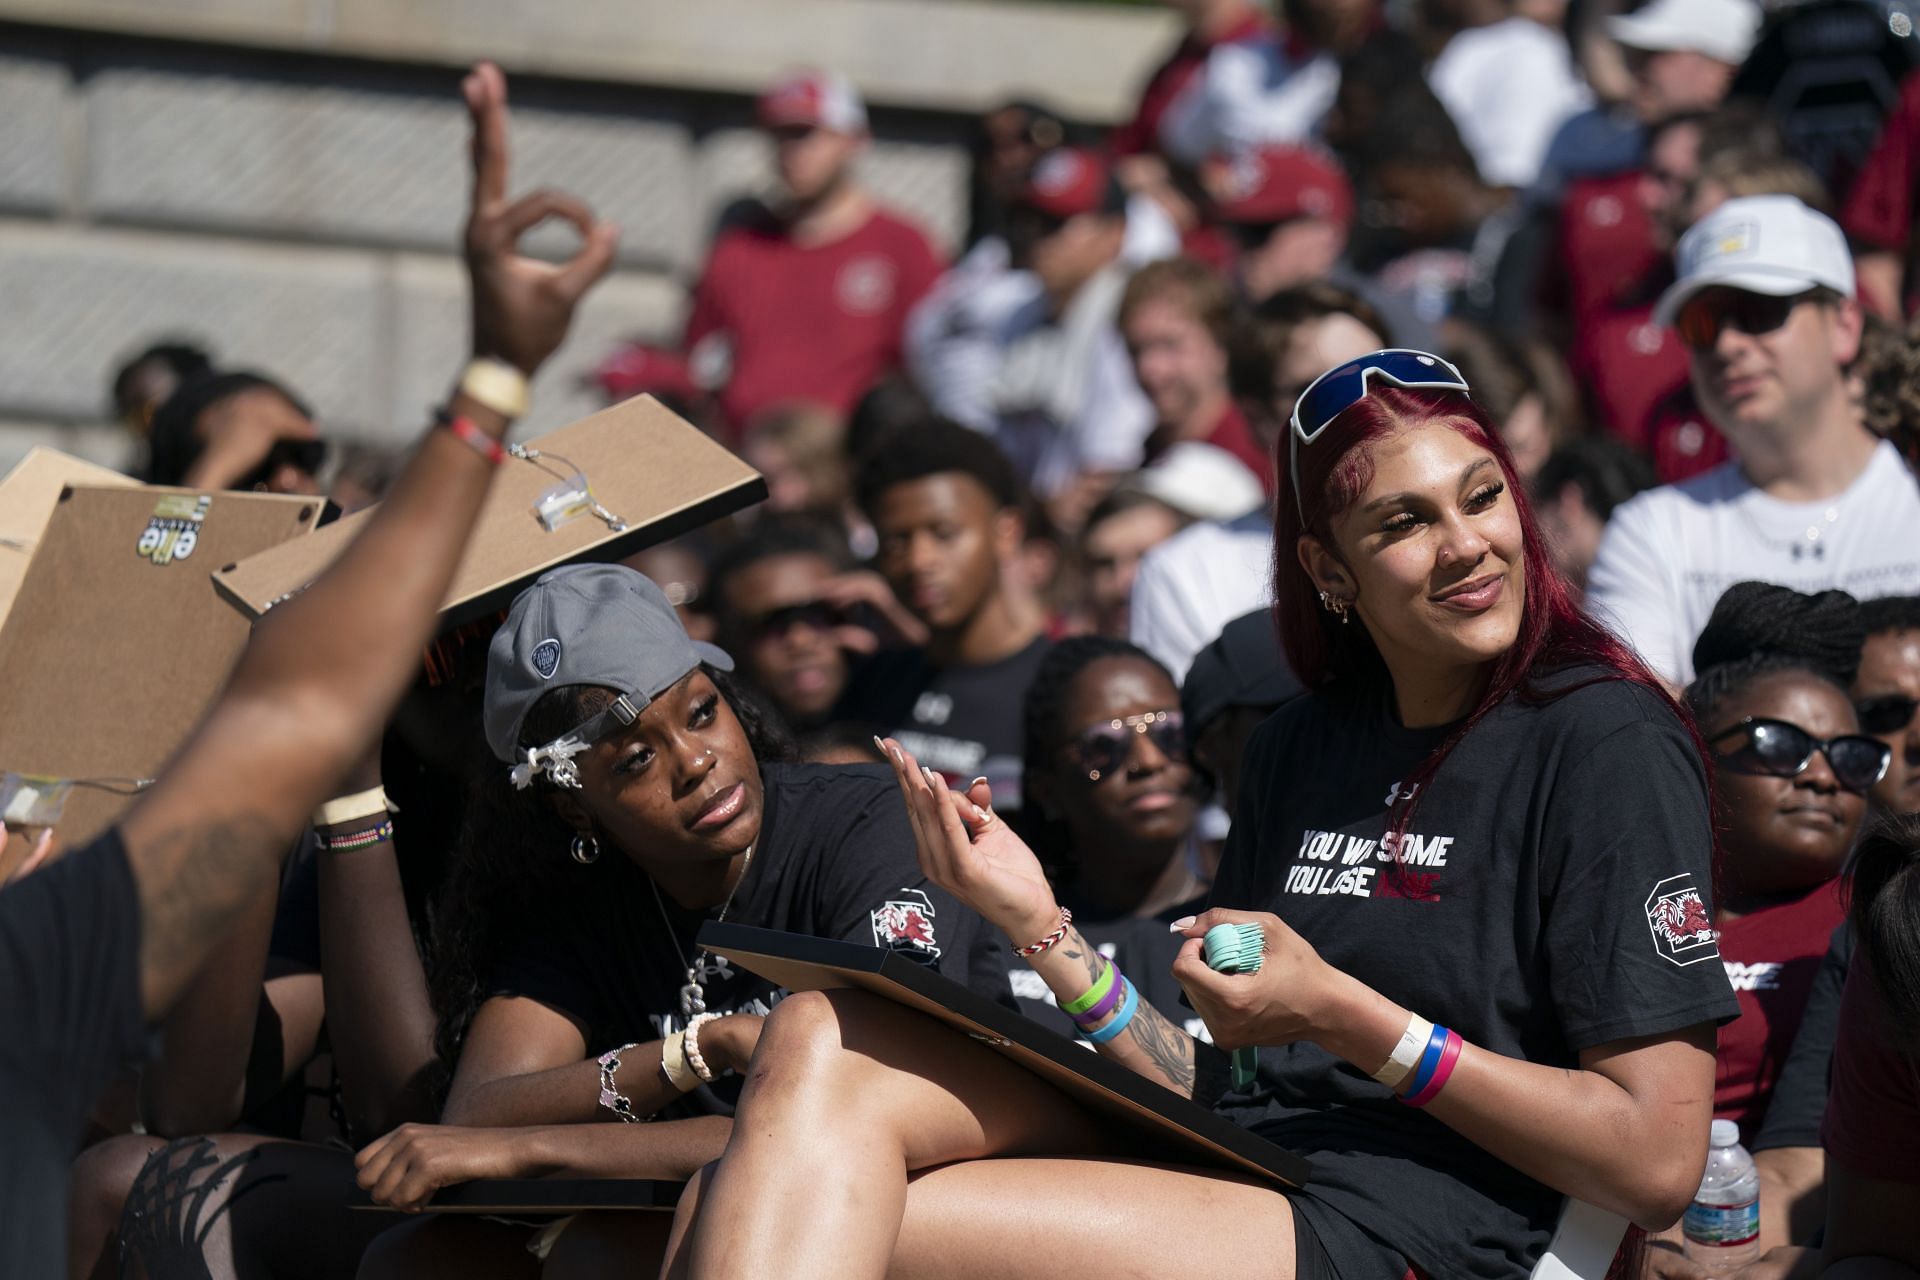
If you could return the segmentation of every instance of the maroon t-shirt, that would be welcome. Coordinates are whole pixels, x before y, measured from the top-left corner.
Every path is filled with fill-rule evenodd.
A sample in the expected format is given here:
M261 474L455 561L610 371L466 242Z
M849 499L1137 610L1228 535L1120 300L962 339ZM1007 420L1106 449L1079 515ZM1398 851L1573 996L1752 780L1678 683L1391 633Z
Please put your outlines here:
M1916 177L1920 177L1920 73L1908 76L1896 105L1886 118L1878 141L1860 170L1843 205L1839 221L1850 238L1868 248L1904 253L1911 230Z
M1893 1048L1886 1035L1888 1014L1867 958L1856 953L1844 985L1827 1107L1821 1130L1821 1144L1830 1159L1863 1177L1906 1183L1920 1181L1920 1164L1914 1157L1920 1146L1920 1059Z
M878 209L858 229L832 242L816 245L795 244L782 224L765 217L720 233L695 291L685 339L688 351L715 334L723 337L731 349L732 373L718 398L735 433L759 411L787 402L804 401L845 413L879 376L900 363L903 326L910 310L934 285L942 266L924 234L916 226Z
M1623 291L1666 264L1666 256L1655 246L1652 226L1636 191L1642 174L1634 172L1578 180L1569 186L1562 203L1548 301L1566 309L1578 329L1590 315L1614 302Z
M1720 955L1740 1006L1742 1016L1719 1029L1716 1056L1715 1118L1736 1120L1745 1140L1757 1136L1777 1075L1790 1050L1812 984L1832 934L1844 915L1837 891L1838 881L1830 881L1804 894L1719 926Z
M1251 10L1243 19L1214 39L1205 39L1194 33L1189 33L1151 75L1144 87L1133 119L1115 129L1108 142L1113 155L1121 157L1159 151L1159 124L1169 107L1195 74L1204 66L1212 50L1219 45L1256 38L1269 30L1271 24L1265 14Z
M1674 331L1653 322L1651 300L1630 305L1600 304L1576 328L1574 344L1569 354L1570 369L1587 398L1592 420L1604 431L1640 451L1651 452L1654 412L1663 401L1688 387L1688 359Z

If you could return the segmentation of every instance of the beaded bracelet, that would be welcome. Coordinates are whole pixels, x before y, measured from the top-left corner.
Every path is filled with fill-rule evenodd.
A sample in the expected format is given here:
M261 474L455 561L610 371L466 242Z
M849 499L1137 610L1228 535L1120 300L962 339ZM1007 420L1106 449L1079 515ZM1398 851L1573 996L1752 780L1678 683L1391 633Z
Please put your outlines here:
M683 1045L686 1059L702 1082L713 1083L715 1075L701 1054L698 1044L699 1029L706 1023L716 1020L720 1015L709 1013L701 1013L692 1018L685 1029Z
M647 1119L636 1112L630 1100L618 1090L614 1075L622 1063L619 1055L639 1046L633 1042L599 1055L600 1079L599 1104L611 1111L624 1123L639 1123Z
M320 851L328 853L353 851L368 848L389 841L393 838L394 828L390 819L372 828L342 836L332 837L316 833L316 846Z
M1106 1026L1084 1033L1089 1043L1096 1045L1104 1044L1112 1040L1128 1027L1137 1012L1139 1004L1139 993L1132 983L1121 979L1125 989L1125 996L1118 1013Z
M1014 948L1014 954L1023 958L1030 958L1045 952L1063 940L1070 928L1073 917L1070 909L1063 906L1060 910L1060 923L1055 930L1030 945Z
M1432 1077L1423 1088L1413 1092L1401 1099L1407 1105L1422 1109L1438 1096L1450 1078L1464 1045L1463 1039L1449 1029L1446 1033L1445 1046Z

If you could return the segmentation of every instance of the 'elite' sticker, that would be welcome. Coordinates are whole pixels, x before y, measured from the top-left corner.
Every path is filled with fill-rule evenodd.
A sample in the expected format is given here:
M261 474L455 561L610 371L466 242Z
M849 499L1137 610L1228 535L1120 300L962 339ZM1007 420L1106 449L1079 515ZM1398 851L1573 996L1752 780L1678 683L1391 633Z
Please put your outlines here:
M160 498L137 544L137 554L157 565L164 565L190 557L197 545L200 527L210 507L211 496L170 495Z

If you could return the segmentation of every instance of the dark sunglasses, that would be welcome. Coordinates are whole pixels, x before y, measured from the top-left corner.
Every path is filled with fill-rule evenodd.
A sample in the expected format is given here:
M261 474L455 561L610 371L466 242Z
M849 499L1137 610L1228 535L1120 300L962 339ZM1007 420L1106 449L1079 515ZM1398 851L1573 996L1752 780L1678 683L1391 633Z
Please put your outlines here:
M1083 730L1073 741L1070 748L1073 759L1093 782L1123 769L1132 751L1134 739L1146 736L1162 755L1173 761L1184 761L1186 757L1186 738L1183 715L1179 710L1161 710L1108 721Z
M1912 723L1916 710L1920 710L1920 699L1894 694L1865 700L1856 704L1856 711L1863 732L1875 735L1887 735L1903 731Z
M840 609L824 600L811 600L772 609L747 620L743 629L752 641L783 639L800 627L809 627L817 631L828 632L844 624L847 619Z
M1681 306L1675 318L1675 328L1683 344L1694 351L1711 350L1725 326L1750 336L1764 335L1778 330L1787 322L1794 308L1812 296L1808 291L1781 297L1738 290L1711 290L1696 295Z
M1456 367L1440 357L1412 349L1384 349L1342 364L1322 373L1298 396L1290 421L1289 463L1297 505L1303 505L1298 477L1299 447L1312 445L1338 415L1367 397L1374 381L1409 389L1439 388L1469 393L1469 385Z
M1747 734L1747 744L1721 758L1730 761L1743 761L1753 771L1780 777L1794 777L1806 769L1816 751L1825 755L1838 783L1847 790L1864 793L1882 778L1890 765L1891 749L1881 741L1859 734L1840 735L1823 741L1792 723L1769 718L1748 717L1711 738L1716 743L1739 732Z

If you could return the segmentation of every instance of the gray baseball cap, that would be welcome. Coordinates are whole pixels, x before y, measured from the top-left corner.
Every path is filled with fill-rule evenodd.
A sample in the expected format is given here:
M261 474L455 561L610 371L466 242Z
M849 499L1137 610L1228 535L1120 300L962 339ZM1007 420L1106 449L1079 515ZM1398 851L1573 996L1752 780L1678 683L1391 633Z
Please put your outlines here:
M613 689L623 698L595 721L614 716L600 731L630 722L657 696L703 663L728 672L735 664L721 648L690 639L663 590L647 576L622 565L568 565L545 573L513 601L506 620L490 642L482 718L489 747L501 761L530 764L532 773L553 772L519 746L523 720L536 702L553 689L581 684ZM584 725L567 736L583 748L597 737Z

